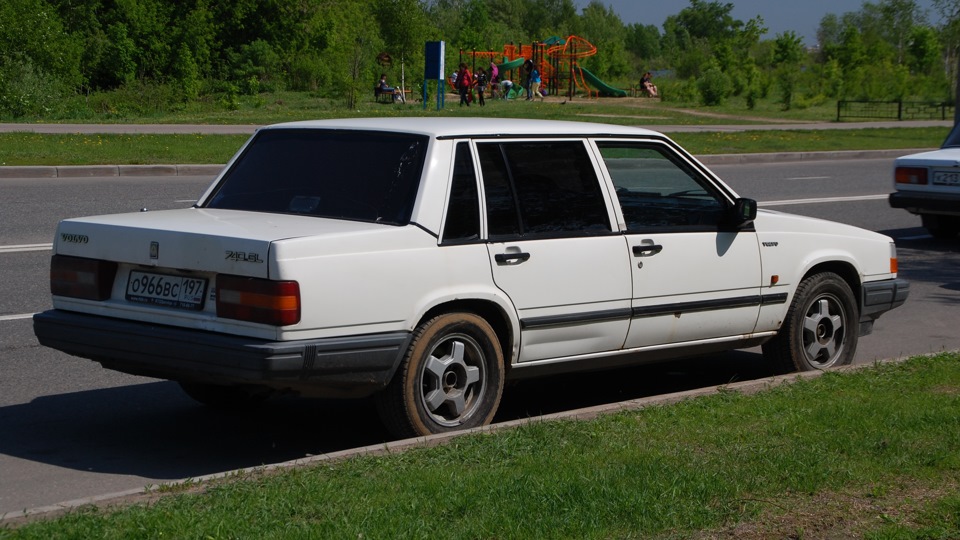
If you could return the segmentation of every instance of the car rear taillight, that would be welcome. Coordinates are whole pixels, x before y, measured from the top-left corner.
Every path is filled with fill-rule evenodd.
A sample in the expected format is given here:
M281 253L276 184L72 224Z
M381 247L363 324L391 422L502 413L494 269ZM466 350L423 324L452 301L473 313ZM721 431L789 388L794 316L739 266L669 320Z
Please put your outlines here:
M891 252L890 257L890 273L895 274L898 272L898 260L896 247L895 243L891 242L890 245Z
M301 314L299 284L295 281L276 281L227 275L218 275L216 286L216 302L217 316L219 317L279 326L293 325L299 322Z
M50 281L51 295L100 301L110 298L112 288L117 269L117 263L107 261L59 255L55 255L51 258Z
M895 167L895 182L898 184L905 184L924 185L928 183L928 169L921 167Z

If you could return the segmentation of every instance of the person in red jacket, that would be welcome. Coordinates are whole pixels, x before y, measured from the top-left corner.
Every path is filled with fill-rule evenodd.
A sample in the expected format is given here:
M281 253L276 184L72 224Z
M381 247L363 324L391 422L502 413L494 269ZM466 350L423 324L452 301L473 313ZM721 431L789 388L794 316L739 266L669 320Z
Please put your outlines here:
M466 63L460 63L460 70L458 73L456 83L460 96L460 104L462 107L465 103L469 107L471 98L470 94L473 83L473 77Z

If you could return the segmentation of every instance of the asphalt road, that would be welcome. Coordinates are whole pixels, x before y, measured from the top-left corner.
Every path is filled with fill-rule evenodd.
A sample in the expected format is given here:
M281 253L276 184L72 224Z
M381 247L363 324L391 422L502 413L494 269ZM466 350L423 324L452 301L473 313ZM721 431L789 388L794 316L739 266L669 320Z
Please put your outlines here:
M208 184L210 177L101 178L0 179L0 322L0 514L167 481L289 460L388 440L369 403L292 399L278 400L253 413L231 415L209 411L186 398L175 384L111 372L92 362L40 347L33 338L30 314L50 308L47 275L50 242L58 219L73 216L189 206ZM901 275L912 282L909 302L878 320L873 335L860 339L857 362L960 348L953 320L960 297L960 241L935 242L920 228L919 218L887 206L891 169L890 159L712 166L741 195L756 198L763 207L844 222L889 234L898 241ZM497 421L766 376L770 374L756 349L666 364L524 382L508 387Z

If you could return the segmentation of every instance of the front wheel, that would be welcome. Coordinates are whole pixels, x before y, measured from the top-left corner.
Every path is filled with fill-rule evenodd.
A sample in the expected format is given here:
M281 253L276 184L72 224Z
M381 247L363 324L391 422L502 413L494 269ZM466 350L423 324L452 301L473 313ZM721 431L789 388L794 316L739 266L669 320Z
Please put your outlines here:
M820 370L852 363L859 335L858 310L855 296L847 283L834 273L819 273L804 279L798 287L787 313L786 320L775 338L763 345L763 355L773 363L778 372L807 371Z
M502 393L504 374L504 363L499 341L492 327L482 317L467 313L451 313L438 316L420 325L396 375L386 389L377 396L376 403L381 418L389 430L398 437L420 436L481 426L489 423L495 414Z

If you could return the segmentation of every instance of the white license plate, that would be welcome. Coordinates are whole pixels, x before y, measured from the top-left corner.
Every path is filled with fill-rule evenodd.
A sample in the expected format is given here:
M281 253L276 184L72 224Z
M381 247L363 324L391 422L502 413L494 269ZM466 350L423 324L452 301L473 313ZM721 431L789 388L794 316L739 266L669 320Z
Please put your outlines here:
M933 173L933 184L940 185L960 185L960 172L951 172L939 171Z
M202 310L207 286L206 279L137 271L131 271L127 285L126 297L128 301L189 310Z

